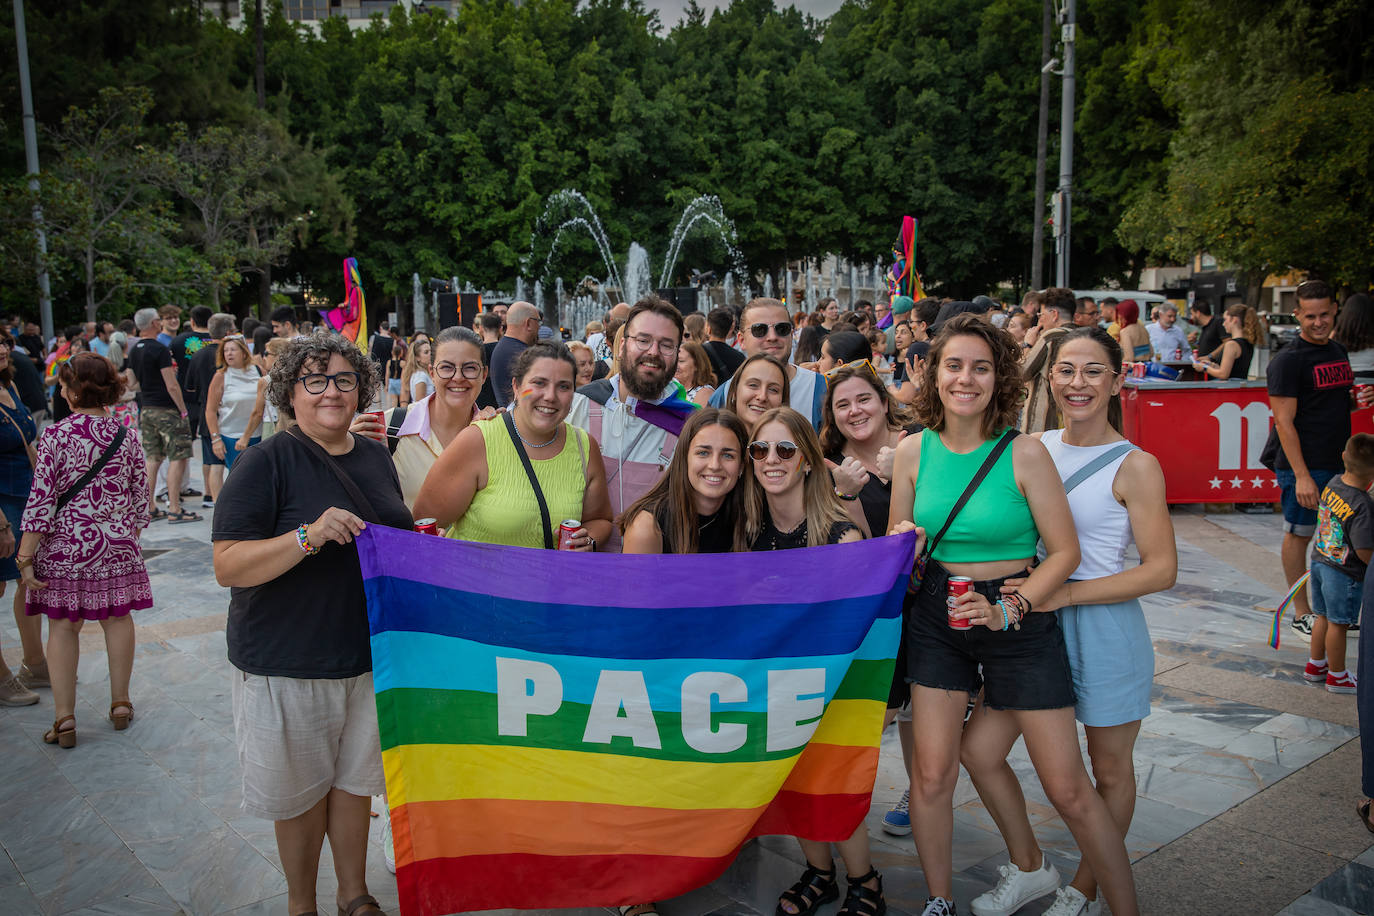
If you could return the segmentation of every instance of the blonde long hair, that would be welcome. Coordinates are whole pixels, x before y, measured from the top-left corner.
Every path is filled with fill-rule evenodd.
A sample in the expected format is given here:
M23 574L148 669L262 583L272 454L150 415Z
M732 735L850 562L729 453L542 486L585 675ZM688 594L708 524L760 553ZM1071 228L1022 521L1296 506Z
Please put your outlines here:
M824 461L819 439L809 420L790 407L777 407L764 412L750 434L755 436L766 424L776 421L785 426L798 449L803 462L811 471L804 476L803 493L808 537L807 546L818 546L828 544L831 529L836 523L849 522L849 517L834 492L834 486ZM746 531L750 544L759 536L767 514L766 495L751 468L745 476L746 494Z

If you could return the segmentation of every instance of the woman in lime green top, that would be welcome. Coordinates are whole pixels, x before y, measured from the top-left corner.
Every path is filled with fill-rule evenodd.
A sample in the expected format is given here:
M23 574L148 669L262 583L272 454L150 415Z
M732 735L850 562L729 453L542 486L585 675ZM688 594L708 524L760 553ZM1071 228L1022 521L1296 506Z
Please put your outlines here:
M1047 449L1032 437L1015 435L1023 388L1018 347L1011 335L970 314L949 320L932 345L914 407L926 430L898 445L894 464L889 522L893 532L915 528L933 539L942 530L911 603L907 632L915 743L910 812L918 854L931 892L923 916L953 914L952 871L953 796L962 746L1005 758L1018 734L1025 734L1027 749L1043 786L1096 875L1114 914L1137 913L1134 886L1122 835L1083 767L1074 720L1074 696L1064 639L1056 614L1039 612L1079 563L1078 539L1060 476ZM997 887L974 902L974 913L1008 913L1059 888L1059 876L1045 857L1005 865ZM972 579L969 591L945 606L950 576ZM952 519L955 505L983 466L989 471ZM981 693L981 699L965 729L965 706ZM1046 557L1027 575L1042 539ZM1004 595L1002 586L1008 578L1025 580ZM927 543L919 538L918 557Z
M538 548L546 546L546 537L557 544L559 523L567 519L580 519L581 527L571 535L572 549L592 551L611 534L611 510L602 458L594 439L564 422L571 405L576 364L565 346L543 343L526 347L512 368L514 400L508 412L493 420L470 424L447 446L427 476L413 507L416 517L433 517L450 537L487 543ZM539 502L521 457L521 449L527 455L548 509L549 529L545 529Z

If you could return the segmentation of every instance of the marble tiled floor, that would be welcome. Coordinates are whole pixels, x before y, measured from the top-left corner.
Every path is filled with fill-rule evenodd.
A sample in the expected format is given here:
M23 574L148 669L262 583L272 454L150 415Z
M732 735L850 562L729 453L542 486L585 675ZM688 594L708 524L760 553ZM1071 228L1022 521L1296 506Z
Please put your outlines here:
M157 607L137 616L140 632L133 687L139 717L127 733L101 728L106 703L104 647L96 626L84 634L79 693L80 746L71 753L41 744L41 731L51 720L50 698L28 709L0 709L0 740L7 777L0 784L0 916L36 914L284 914L285 889L270 825L240 812L224 633L225 596L211 574L208 522L178 526L155 525L146 535ZM1136 749L1138 803L1127 845L1133 860L1140 862L1283 779L1303 779L1303 770L1354 739L1353 699L1312 691L1300 694L1301 708L1243 691L1185 686L1184 667L1296 690L1306 646L1288 634L1279 653L1267 648L1265 606L1272 607L1282 585L1273 576L1280 534L1277 516L1206 515L1192 508L1176 510L1181 562L1178 587L1144 602L1159 656L1152 707ZM772 836L748 845L731 868L714 884L660 906L666 916L770 914L779 891L796 879L802 859L794 841ZM894 914L918 913L927 891L909 838L890 838L879 829L882 815L905 787L896 734L885 736L869 825L875 862L884 875L887 898ZM1342 914L1374 911L1373 845L1359 856L1334 857L1309 892L1243 900L1235 913ZM965 776L956 791L955 838L956 896L961 907L992 884L1006 849ZM1070 873L1078 858L1072 839L1044 795L1019 743L1009 759L1022 779L1039 839L1053 862ZM1141 888L1144 910L1155 913L1191 913L1187 888ZM383 869L375 824L369 878L373 892L395 914L395 882ZM333 866L324 855L318 890L323 912L333 912ZM1230 563L1218 557L1216 532L1231 537L1250 561ZM5 657L17 667L17 634L7 612L0 621ZM1338 789L1353 800L1357 778L1353 775ZM1046 905L1040 901L1022 912L1038 915Z

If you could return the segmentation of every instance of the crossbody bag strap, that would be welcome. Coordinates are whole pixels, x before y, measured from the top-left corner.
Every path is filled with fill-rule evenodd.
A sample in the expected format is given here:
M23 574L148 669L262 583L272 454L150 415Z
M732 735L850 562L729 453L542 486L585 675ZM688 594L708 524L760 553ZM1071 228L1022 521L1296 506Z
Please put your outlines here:
M1006 432L993 448L950 511L943 526L931 541L929 541L926 553L931 555L957 516L1014 438L1019 435L1019 431L1013 428ZM938 436L938 432L931 432Z
M61 494L57 497L54 514L59 512L87 486L91 483L112 459L125 439L127 432L127 428L120 424L113 439L105 448L95 463L83 475Z
M380 518L366 496L342 467L321 445L312 439L297 426L293 426L287 432L323 462L336 477L365 520L370 523L381 524Z
M545 549L554 549L551 521L549 510L541 486L535 473L530 459L516 430L512 414L508 412L502 415L507 431L529 479L537 501L543 526L544 545Z
M1135 449L1135 444L1128 442L1122 442L1115 447L1092 459L1063 482L1066 494L1093 476L1100 470L1125 454Z
M387 425L386 436L389 452L394 455L399 445L400 430L405 420L409 405L401 405L391 410L391 420Z

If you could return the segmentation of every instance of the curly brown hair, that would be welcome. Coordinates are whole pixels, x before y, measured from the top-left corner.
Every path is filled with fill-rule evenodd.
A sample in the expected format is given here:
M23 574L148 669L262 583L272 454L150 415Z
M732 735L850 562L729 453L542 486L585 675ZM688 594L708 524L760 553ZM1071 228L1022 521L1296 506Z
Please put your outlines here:
M966 313L947 320L931 346L924 368L923 380L912 405L919 421L926 427L939 431L944 427L944 406L939 397L937 378L944 350L951 339L961 336L977 337L988 345L993 358L995 384L991 402L984 415L983 435L990 440L1004 429L1016 424L1024 395L1024 384L1020 363L1021 349L1011 334L984 321L977 315Z
M125 381L120 372L108 358L92 352L81 352L62 363L58 371L58 380L67 387L68 401L71 407L93 408L110 406L116 403L125 390Z

